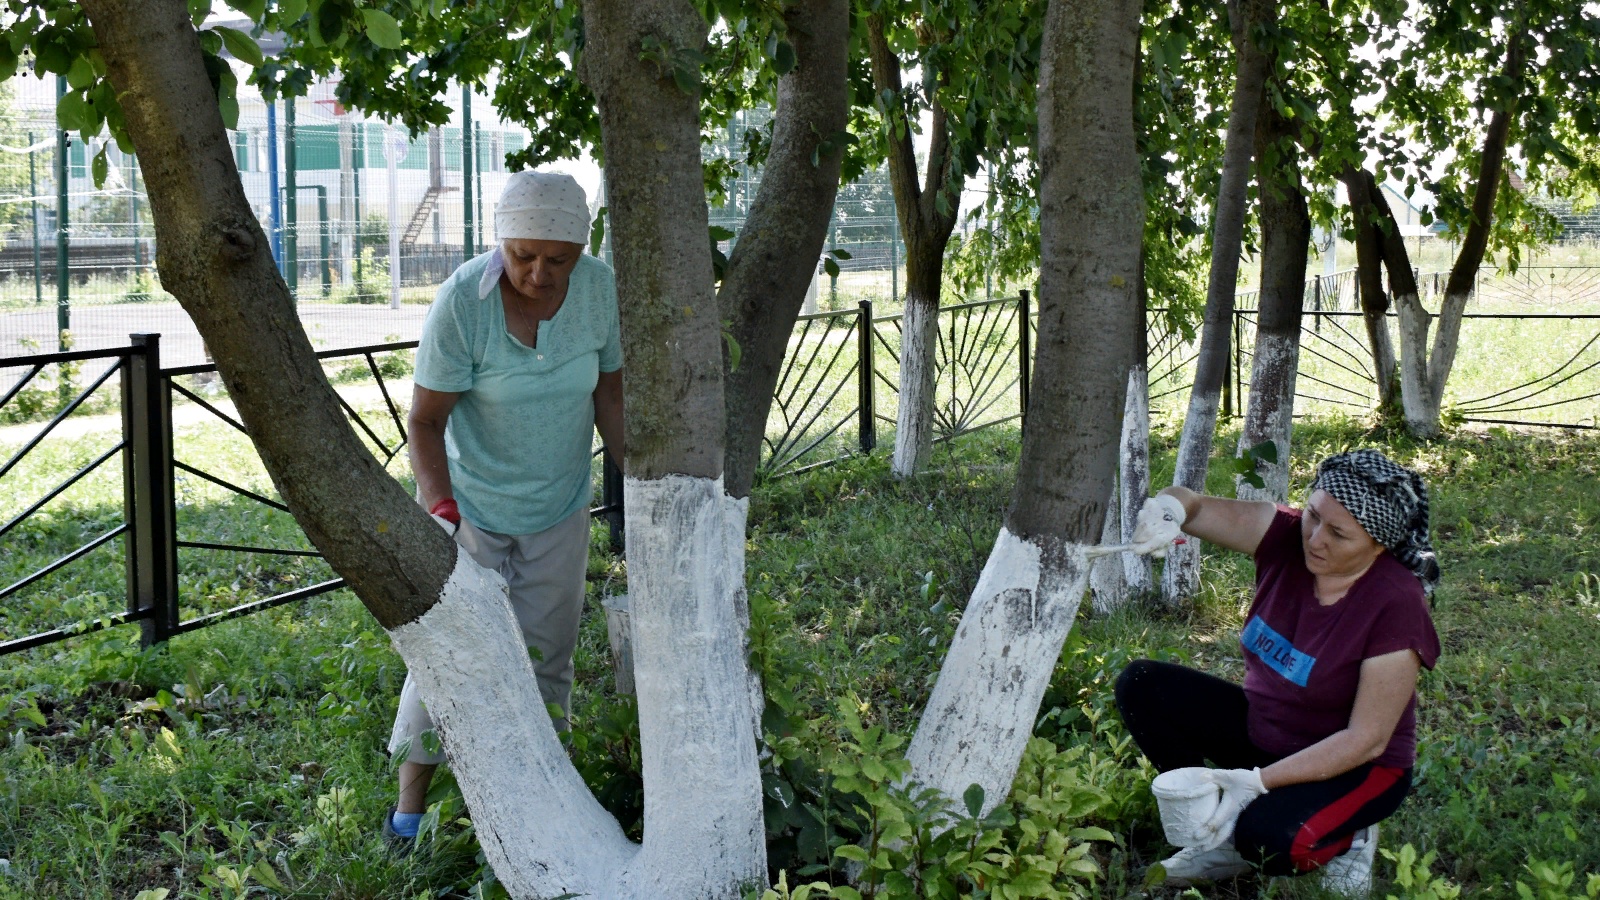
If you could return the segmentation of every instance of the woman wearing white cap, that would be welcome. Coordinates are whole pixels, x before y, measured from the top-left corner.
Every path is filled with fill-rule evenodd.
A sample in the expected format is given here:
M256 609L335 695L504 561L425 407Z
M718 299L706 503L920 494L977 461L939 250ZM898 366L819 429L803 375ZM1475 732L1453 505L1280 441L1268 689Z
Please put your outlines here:
M592 435L597 427L613 460L620 465L622 453L622 362L615 282L611 268L584 252L591 222L584 191L569 174L522 171L510 177L495 212L497 248L464 264L442 285L426 319L418 349L413 404L409 417L410 454L420 500L478 563L503 575L526 643L532 649L542 698L563 710L556 728L565 729L587 563ZM434 768L445 759L413 681L407 677L389 746L391 754L401 754L399 802L383 822L386 838L407 840L415 836Z

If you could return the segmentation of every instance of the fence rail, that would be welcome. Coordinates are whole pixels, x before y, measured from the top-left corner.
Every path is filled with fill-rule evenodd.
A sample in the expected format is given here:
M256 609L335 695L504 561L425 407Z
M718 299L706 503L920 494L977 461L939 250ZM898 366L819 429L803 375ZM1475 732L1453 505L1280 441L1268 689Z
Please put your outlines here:
M0 464L2 480L115 377L121 429L116 440L37 493L0 526L2 541L75 486L122 458L120 519L100 522L95 531L0 589L0 602L31 591L105 547L122 546L125 602L119 610L97 610L72 624L0 642L0 656L112 627L138 623L145 644L342 588L341 579L304 571L300 582L220 609L183 617L182 559L190 554L243 554L249 557L321 558L296 529L286 541L183 534L181 493L201 488L281 514L287 507L268 490L236 482L185 451L173 421L174 403L188 404L225 432L245 435L244 426L194 380L216 378L213 364L161 368L161 337L141 333L127 347L0 359L0 378L12 379L0 399L0 414L26 396L45 394L58 410ZM762 478L781 477L876 449L880 422L895 423L900 315L875 316L871 300L853 309L799 317L776 388L758 472ZM1033 308L1027 291L1016 297L955 305L940 310L936 363L935 426L939 441L1026 417L1031 368ZM1457 406L1467 421L1591 428L1600 385L1600 335L1569 327L1575 323L1600 325L1600 315L1468 314L1463 332L1478 328L1557 328L1568 342L1547 370L1497 383ZM1314 303L1303 324L1297 412L1319 409L1372 410L1376 391L1360 313L1346 309L1351 281L1344 273L1311 282ZM416 347L408 340L318 352L318 359L377 386L371 403L359 404L340 394L340 403L372 453L387 465L406 447L405 416L382 357ZM1196 347L1153 316L1147 340L1152 403L1186 391ZM1246 402L1256 310L1242 307L1235 315L1235 346L1227 415ZM621 477L612 466L603 465L601 503L591 512L611 524L614 543L621 538ZM107 364L83 390L62 391L70 380L58 375L54 386L40 376L50 366L78 366L96 361ZM1515 344L1498 348L1480 341L1474 349L1492 369L1505 354L1523 353ZM1588 410L1588 421L1557 422L1561 410ZM0 605L0 623L17 620Z

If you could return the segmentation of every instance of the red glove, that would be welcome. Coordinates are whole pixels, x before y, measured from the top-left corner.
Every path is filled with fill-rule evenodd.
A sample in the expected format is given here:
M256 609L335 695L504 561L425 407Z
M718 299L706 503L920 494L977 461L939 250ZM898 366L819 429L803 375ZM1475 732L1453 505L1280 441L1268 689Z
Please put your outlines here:
M436 502L430 510L430 514L445 520L458 527L461 523L461 515L456 501L452 498L447 497Z

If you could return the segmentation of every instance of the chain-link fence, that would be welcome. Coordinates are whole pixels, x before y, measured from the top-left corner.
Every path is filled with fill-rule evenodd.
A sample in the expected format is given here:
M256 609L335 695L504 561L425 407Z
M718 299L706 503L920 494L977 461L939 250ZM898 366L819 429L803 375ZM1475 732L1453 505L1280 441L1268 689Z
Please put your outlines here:
M437 285L463 260L489 246L494 202L505 183L505 153L525 147L527 132L499 120L484 97L457 96L450 123L415 136L340 107L326 82L298 100L267 103L250 86L240 85L238 128L229 133L241 181L315 344L326 347L366 344L390 338L414 338ZM55 130L56 80L18 76L0 94L0 297L0 356L70 347L84 349L125 345L129 331L159 331L169 336L169 359L178 363L204 361L204 351L185 312L160 287L154 264L156 237L136 158L98 140L86 147L77 135ZM94 158L104 151L108 175L98 187L92 177Z

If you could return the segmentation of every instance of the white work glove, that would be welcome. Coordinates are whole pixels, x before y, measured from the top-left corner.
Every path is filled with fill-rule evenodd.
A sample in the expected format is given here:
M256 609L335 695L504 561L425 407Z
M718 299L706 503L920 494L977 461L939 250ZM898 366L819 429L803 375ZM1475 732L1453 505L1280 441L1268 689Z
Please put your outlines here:
M1222 789L1219 807L1202 827L1212 835L1200 848L1208 851L1220 847L1232 839L1237 819L1246 806L1267 792L1261 778L1259 768L1249 769L1209 769L1206 777Z
M1181 502L1169 495L1159 494L1146 500L1139 513L1132 539L1134 553L1163 558L1174 541L1181 540L1183 535L1181 528L1186 519L1186 512Z

